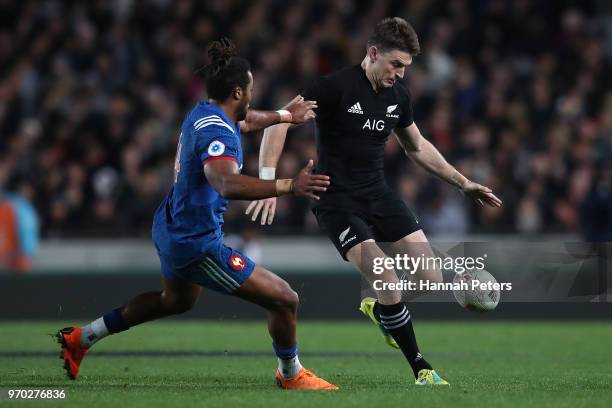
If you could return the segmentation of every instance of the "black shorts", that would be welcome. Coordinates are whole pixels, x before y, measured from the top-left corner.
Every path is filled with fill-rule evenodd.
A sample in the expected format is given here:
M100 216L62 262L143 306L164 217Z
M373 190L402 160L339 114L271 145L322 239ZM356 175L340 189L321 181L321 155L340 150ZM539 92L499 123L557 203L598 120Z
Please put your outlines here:
M419 221L415 215L407 206L403 200L393 191L387 191L371 198L360 198L338 193L327 195L323 201L313 209L319 225L331 240L345 261L347 261L346 254L352 247L368 239L373 239L378 242L394 242L412 233L421 229Z

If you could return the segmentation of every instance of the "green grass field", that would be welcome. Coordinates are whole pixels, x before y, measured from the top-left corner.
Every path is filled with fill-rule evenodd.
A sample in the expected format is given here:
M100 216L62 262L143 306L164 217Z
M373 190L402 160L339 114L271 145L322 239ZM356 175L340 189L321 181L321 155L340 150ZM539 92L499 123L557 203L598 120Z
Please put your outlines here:
M423 322L415 324L422 352L441 374L451 382L451 387L414 387L412 375L400 353L387 347L375 327L367 323L301 322L299 328L301 363L342 388L336 392L290 392L277 389L274 379L275 362L264 322L234 323L211 321L168 321L140 326L101 341L86 359L77 382L67 379L55 354L59 347L48 334L63 326L59 322L0 322L0 387L59 387L67 390L68 398L62 402L38 402L44 406L122 406L189 406L310 407L314 406L427 407L525 407L612 407L612 323L515 323L493 322L471 323L443 323ZM5 388L0 405L7 404ZM235 355L247 351L253 355ZM154 355L162 350L165 356Z

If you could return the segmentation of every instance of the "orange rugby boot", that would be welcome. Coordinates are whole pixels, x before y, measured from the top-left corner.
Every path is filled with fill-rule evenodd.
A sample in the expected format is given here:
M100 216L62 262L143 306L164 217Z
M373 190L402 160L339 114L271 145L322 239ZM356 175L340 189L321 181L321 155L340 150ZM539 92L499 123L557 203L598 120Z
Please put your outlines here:
M81 333L81 327L66 327L57 332L56 337L59 344L61 344L61 349L60 358L64 360L64 368L69 378L74 380L77 378L81 362L89 350L89 348L82 346L80 341Z
M283 378L279 371L276 372L276 380L279 387L284 389L307 390L338 390L338 387L317 376L306 368L302 368L295 377L288 379Z

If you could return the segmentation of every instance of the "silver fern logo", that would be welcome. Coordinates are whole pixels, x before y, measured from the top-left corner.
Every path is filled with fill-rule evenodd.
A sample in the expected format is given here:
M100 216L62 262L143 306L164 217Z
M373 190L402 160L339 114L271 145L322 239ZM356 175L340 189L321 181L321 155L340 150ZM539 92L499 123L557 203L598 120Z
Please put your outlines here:
M346 230L342 231L339 236L339 241L342 243L348 234L350 229L350 225Z
M398 104L393 104L395 105L389 105L386 109L386 117L393 118L399 118L399 114L398 113L392 114L397 111L396 110L398 106Z

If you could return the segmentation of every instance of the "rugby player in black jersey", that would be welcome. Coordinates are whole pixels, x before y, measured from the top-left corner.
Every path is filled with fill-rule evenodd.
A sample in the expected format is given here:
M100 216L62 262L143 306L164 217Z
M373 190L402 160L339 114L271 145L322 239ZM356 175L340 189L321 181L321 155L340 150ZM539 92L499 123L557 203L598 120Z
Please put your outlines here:
M321 228L326 232L344 259L350 261L372 286L376 279L388 283L399 282L396 270L387 268L380 276L372 273L373 258L385 257L385 253L434 256L416 217L397 194L386 184L384 176L384 147L389 135L393 133L409 157L425 169L456 187L480 205L501 206L501 200L488 188L467 179L448 163L434 146L422 136L413 119L410 93L401 81L408 66L420 51L417 35L411 25L401 18L385 18L377 24L367 41L367 54L361 64L348 67L314 81L303 91L303 97L317 102L316 139L318 156L316 172L330 176L331 185L315 204L313 211ZM360 309L380 327L389 345L401 349L413 371L416 385L443 385L449 384L439 376L419 352L409 312L402 298L402 291L383 289L376 291L377 299L367 298L362 301ZM275 168L281 153L289 125L277 125L265 131L260 152L260 178L271 179L275 178ZM276 203L274 198L252 202L247 210L254 222L261 213L261 224L272 224ZM442 275L440 270L417 270L418 279L441 283ZM382 248L377 243L388 243Z

